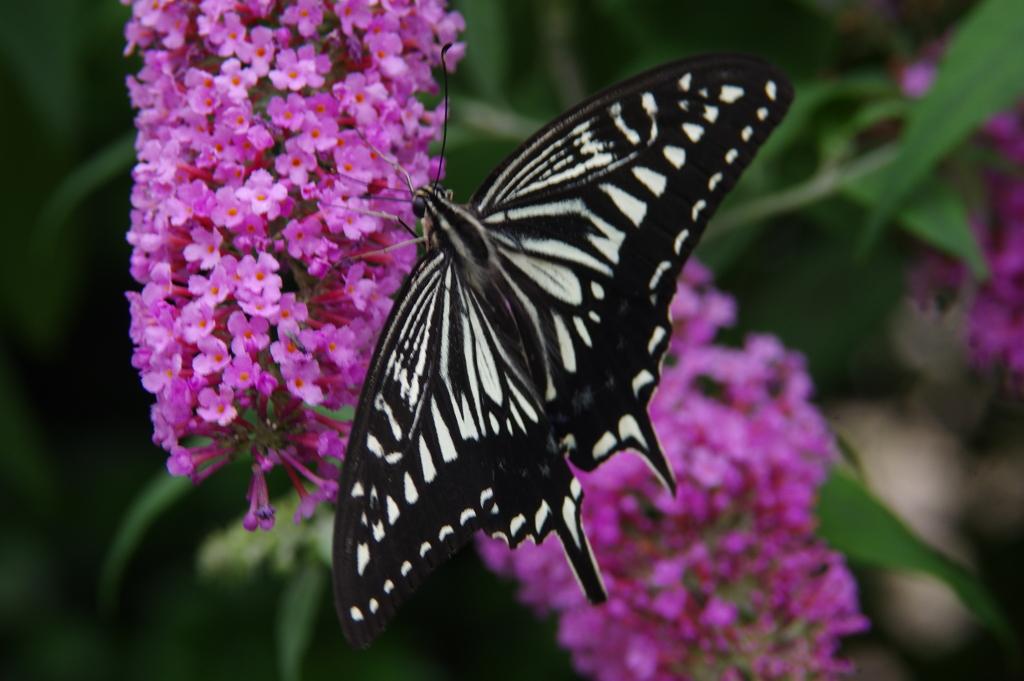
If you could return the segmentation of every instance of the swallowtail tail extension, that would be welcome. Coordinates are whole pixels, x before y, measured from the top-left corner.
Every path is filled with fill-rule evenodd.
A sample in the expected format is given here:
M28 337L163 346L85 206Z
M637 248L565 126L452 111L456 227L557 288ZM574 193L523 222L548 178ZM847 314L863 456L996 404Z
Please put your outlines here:
M588 472L624 448L638 452L673 493L676 485L647 414L671 331L668 310L680 271L718 205L784 115L792 99L792 87L783 73L762 59L738 54L711 54L664 64L603 90L548 124L503 161L464 206L436 185L417 190L412 208L421 219L428 247L397 296L375 352L356 412L338 494L333 550L335 602L345 636L356 649L368 646L422 581L481 529L514 547L528 538L538 543L555 531L586 596L595 604L606 599L605 587L581 521L582 489L565 460Z

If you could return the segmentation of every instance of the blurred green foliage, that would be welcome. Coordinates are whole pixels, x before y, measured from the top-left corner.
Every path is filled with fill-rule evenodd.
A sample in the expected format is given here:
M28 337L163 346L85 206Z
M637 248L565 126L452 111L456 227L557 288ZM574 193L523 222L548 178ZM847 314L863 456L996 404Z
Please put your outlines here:
M327 515L293 528L289 501L281 502L275 533L250 535L240 529L248 468L227 469L195 490L165 479L163 453L150 443L149 402L129 362L126 242L133 132L123 77L139 68L139 57L123 58L121 30L130 10L113 0L0 0L0 229L8 255L0 272L0 525L0 679L467 679L575 679L566 653L556 646L553 626L514 604L513 587L492 576L468 550L430 580L367 653L349 651L334 620L325 568ZM650 65L705 50L740 50L758 54L781 65L798 88L796 105L720 212L698 253L739 302L739 324L721 339L736 344L749 332L770 332L806 355L822 400L897 398L913 385L914 375L894 359L887 328L904 291L906 262L922 241L965 261L979 279L987 269L966 223L972 197L962 178L978 176L980 160L962 151L978 121L1024 92L1024 7L1019 0L753 0L457 0L467 20L468 55L452 78L447 183L462 200L521 139L580 97ZM823 489L823 529L860 566L929 570L948 580L1005 639L1020 638L1024 625L1024 537L1000 543L974 538L982 581L926 548L852 479L838 477ZM883 645L920 679L1008 678L1014 673L989 632L952 652L921 656L878 629L852 643ZM933 92L919 103L906 100L894 84L891 70L962 21ZM992 422L1021 422L1020 413L996 403L970 436L983 445ZM867 614L873 613L870 580L865 582ZM288 482L272 478L270 487L283 494Z

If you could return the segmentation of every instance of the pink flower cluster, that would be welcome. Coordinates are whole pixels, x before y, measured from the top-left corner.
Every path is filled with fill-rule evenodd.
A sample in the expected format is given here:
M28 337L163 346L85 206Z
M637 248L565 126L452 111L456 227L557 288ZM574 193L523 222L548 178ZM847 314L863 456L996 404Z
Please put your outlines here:
M585 492L584 521L610 595L606 605L588 606L555 539L510 551L504 543L484 538L477 543L486 563L498 572L520 580L520 598L540 614L555 612L559 615L559 642L571 651L578 672L601 681L723 679L834 679L849 666L836 657L839 637L866 629L868 621L859 613L855 583L840 554L830 550L814 534L814 498L835 452L824 418L809 401L812 388L801 359L768 336L752 336L740 350L710 344L716 330L734 319L734 300L710 287L708 272L692 261L687 267L672 308L676 330L659 389L650 409L653 422L678 481L678 494L672 498L637 455L619 454L594 472L579 474Z
M338 468L329 461L343 458L347 425L333 412L355 404L376 337L390 309L391 298L417 256L413 246L372 254L405 238L396 222L372 213L387 212L413 223L408 182L422 186L439 170L427 153L428 142L438 137L442 115L426 109L413 95L437 90L430 68L440 63L442 45L453 42L465 23L457 12L446 12L444 0L133 0L127 52L141 47L144 67L127 82L139 129L131 217L131 273L143 288L129 293L134 364L153 396L154 441L169 451L168 470L198 482L238 457L253 457L246 528L269 528L274 521L264 473L281 464L303 499L295 520L336 495ZM447 54L449 66L459 60L465 46L457 43Z
M997 114L987 121L978 137L979 142L990 147L1003 157L1006 167L1016 167L1016 173L994 168L986 170L984 178L988 190L989 210L987 215L973 215L971 224L991 272L990 278L979 285L968 300L966 341L973 360L979 368L998 367L1005 372L1006 388L1017 393L1024 393L1024 177L1024 102L1020 102L1015 109ZM910 272L910 289L919 301L926 303L940 297L954 296L974 288L967 269L961 262L929 249L924 251ZM934 69L934 55L926 55L920 62L906 69Z

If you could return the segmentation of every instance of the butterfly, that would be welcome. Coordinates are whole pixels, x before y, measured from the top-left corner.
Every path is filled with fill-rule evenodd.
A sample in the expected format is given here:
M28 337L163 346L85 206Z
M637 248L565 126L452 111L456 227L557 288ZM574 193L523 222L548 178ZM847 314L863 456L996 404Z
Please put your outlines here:
M368 646L422 581L481 529L514 547L527 539L538 543L555 531L582 589L593 604L606 600L606 590L580 518L584 492L567 463L588 472L622 449L637 451L674 494L675 482L647 413L672 330L668 311L680 270L714 211L787 110L794 92L781 70L757 57L721 52L666 63L603 90L549 123L502 161L465 205L454 204L452 194L435 184L415 191L412 210L421 220L428 247L398 293L374 354L354 417L338 492L333 544L333 575L336 607L346 639L355 648Z

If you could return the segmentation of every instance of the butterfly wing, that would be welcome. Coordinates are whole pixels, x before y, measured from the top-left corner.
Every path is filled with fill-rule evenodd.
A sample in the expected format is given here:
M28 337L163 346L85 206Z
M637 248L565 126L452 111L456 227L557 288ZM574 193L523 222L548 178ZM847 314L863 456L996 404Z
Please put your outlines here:
M479 291L463 281L458 260L443 250L434 250L420 261L398 296L367 376L350 439L339 489L333 551L335 602L346 638L356 649L367 646L389 621L398 605L435 569L482 528L515 546L526 538L539 541L554 529L559 535L580 580L593 600L604 599L603 585L580 521L581 491L552 435L552 430L528 372L511 314L497 289Z
M503 273L520 304L517 310L530 366L558 440L576 466L590 471L615 452L628 448L641 452L665 483L674 488L674 481L648 417L647 406L656 388L671 331L668 309L680 270L718 205L784 115L793 97L786 75L764 60L744 55L715 54L665 64L600 92L534 135L491 174L469 203L493 232L503 258Z

